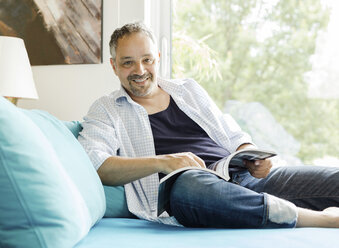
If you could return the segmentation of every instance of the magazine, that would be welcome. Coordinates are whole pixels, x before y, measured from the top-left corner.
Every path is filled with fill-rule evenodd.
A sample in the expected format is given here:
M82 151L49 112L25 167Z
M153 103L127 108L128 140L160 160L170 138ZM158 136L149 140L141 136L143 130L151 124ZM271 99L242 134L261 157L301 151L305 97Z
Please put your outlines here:
M272 157L278 155L274 152L260 149L243 149L233 153L227 157L224 158L216 162L208 167L212 169L197 167L187 167L181 168L172 172L161 179L160 181L158 197L158 216L160 216L165 210L169 209L169 204L170 192L173 184L179 175L188 170L198 170L207 171L210 173L214 174L225 181L229 181L230 177L228 171L229 166L232 165L232 166L245 167L243 163L244 160L251 160L249 161L261 160Z

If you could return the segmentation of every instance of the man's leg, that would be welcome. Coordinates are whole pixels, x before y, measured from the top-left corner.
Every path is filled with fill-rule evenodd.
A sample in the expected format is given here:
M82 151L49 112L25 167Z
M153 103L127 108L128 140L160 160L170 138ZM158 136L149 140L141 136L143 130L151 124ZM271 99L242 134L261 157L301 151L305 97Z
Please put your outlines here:
M284 200L262 193L258 193L233 183L227 182L210 173L197 170L190 170L179 176L172 188L170 201L171 205L171 212L182 225L193 227L214 227L237 228L293 227L296 225L297 213L296 207L292 204ZM277 219L268 212L268 204L276 204L280 205L280 210L283 214L283 218Z
M288 200L298 206L297 210L298 214L297 227L339 227L339 168L331 167L305 166L295 166L293 167L286 167L274 168L266 178L262 179L258 179L253 177L247 172L240 173L233 176L233 182L257 192L264 192ZM278 211L275 213L279 215Z
M339 208L339 168L331 167L305 166L297 166L293 167L286 167L274 168L266 178L262 179L257 179L253 177L248 173L235 174L232 180L240 185L257 192L264 192L287 200L294 203L296 206L314 210L322 210L326 208L335 206Z

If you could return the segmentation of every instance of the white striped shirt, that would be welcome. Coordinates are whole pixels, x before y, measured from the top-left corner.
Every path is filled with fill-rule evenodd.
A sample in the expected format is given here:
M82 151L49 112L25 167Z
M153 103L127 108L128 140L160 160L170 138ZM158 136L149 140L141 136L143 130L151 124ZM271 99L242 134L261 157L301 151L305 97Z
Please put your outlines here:
M95 168L98 169L106 159L112 156L133 157L155 156L155 150L152 132L147 112L143 107L132 100L125 90L121 86L120 90L114 91L110 95L101 97L91 107L88 113L84 118L83 129L78 138L81 143L88 154ZM242 143L252 143L251 138L244 132L242 132L240 128L230 115L222 113L205 91L198 83L191 79L170 80L158 79L158 85L164 90L171 95L173 99L181 110L194 121L209 135L211 139L231 153L235 151ZM167 224L179 225L174 217L169 217L166 212L157 218L157 203L159 180L157 173L124 185L129 211L140 218Z

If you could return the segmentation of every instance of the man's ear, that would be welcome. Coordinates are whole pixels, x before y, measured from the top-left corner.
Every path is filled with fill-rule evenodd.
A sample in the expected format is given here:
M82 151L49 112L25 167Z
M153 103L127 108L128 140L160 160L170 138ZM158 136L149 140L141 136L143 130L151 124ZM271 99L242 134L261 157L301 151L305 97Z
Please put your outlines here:
M114 60L112 59L114 58L110 58L110 63L113 69L115 74L117 75L116 70L116 64Z

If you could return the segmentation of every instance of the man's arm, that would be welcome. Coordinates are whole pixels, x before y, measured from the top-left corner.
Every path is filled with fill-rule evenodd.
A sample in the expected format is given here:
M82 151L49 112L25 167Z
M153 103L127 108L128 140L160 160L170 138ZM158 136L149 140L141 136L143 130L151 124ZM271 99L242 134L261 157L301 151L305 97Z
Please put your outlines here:
M183 153L179 153L163 155L154 156L150 157L132 158L113 156L108 158L104 162L99 168L97 172L103 184L108 185L123 185L158 172L167 174L177 169L184 167L206 167L204 161L192 153L188 152Z
M254 148L252 149L258 148L256 146L250 143L245 143L241 145L235 150L237 151L248 148Z

